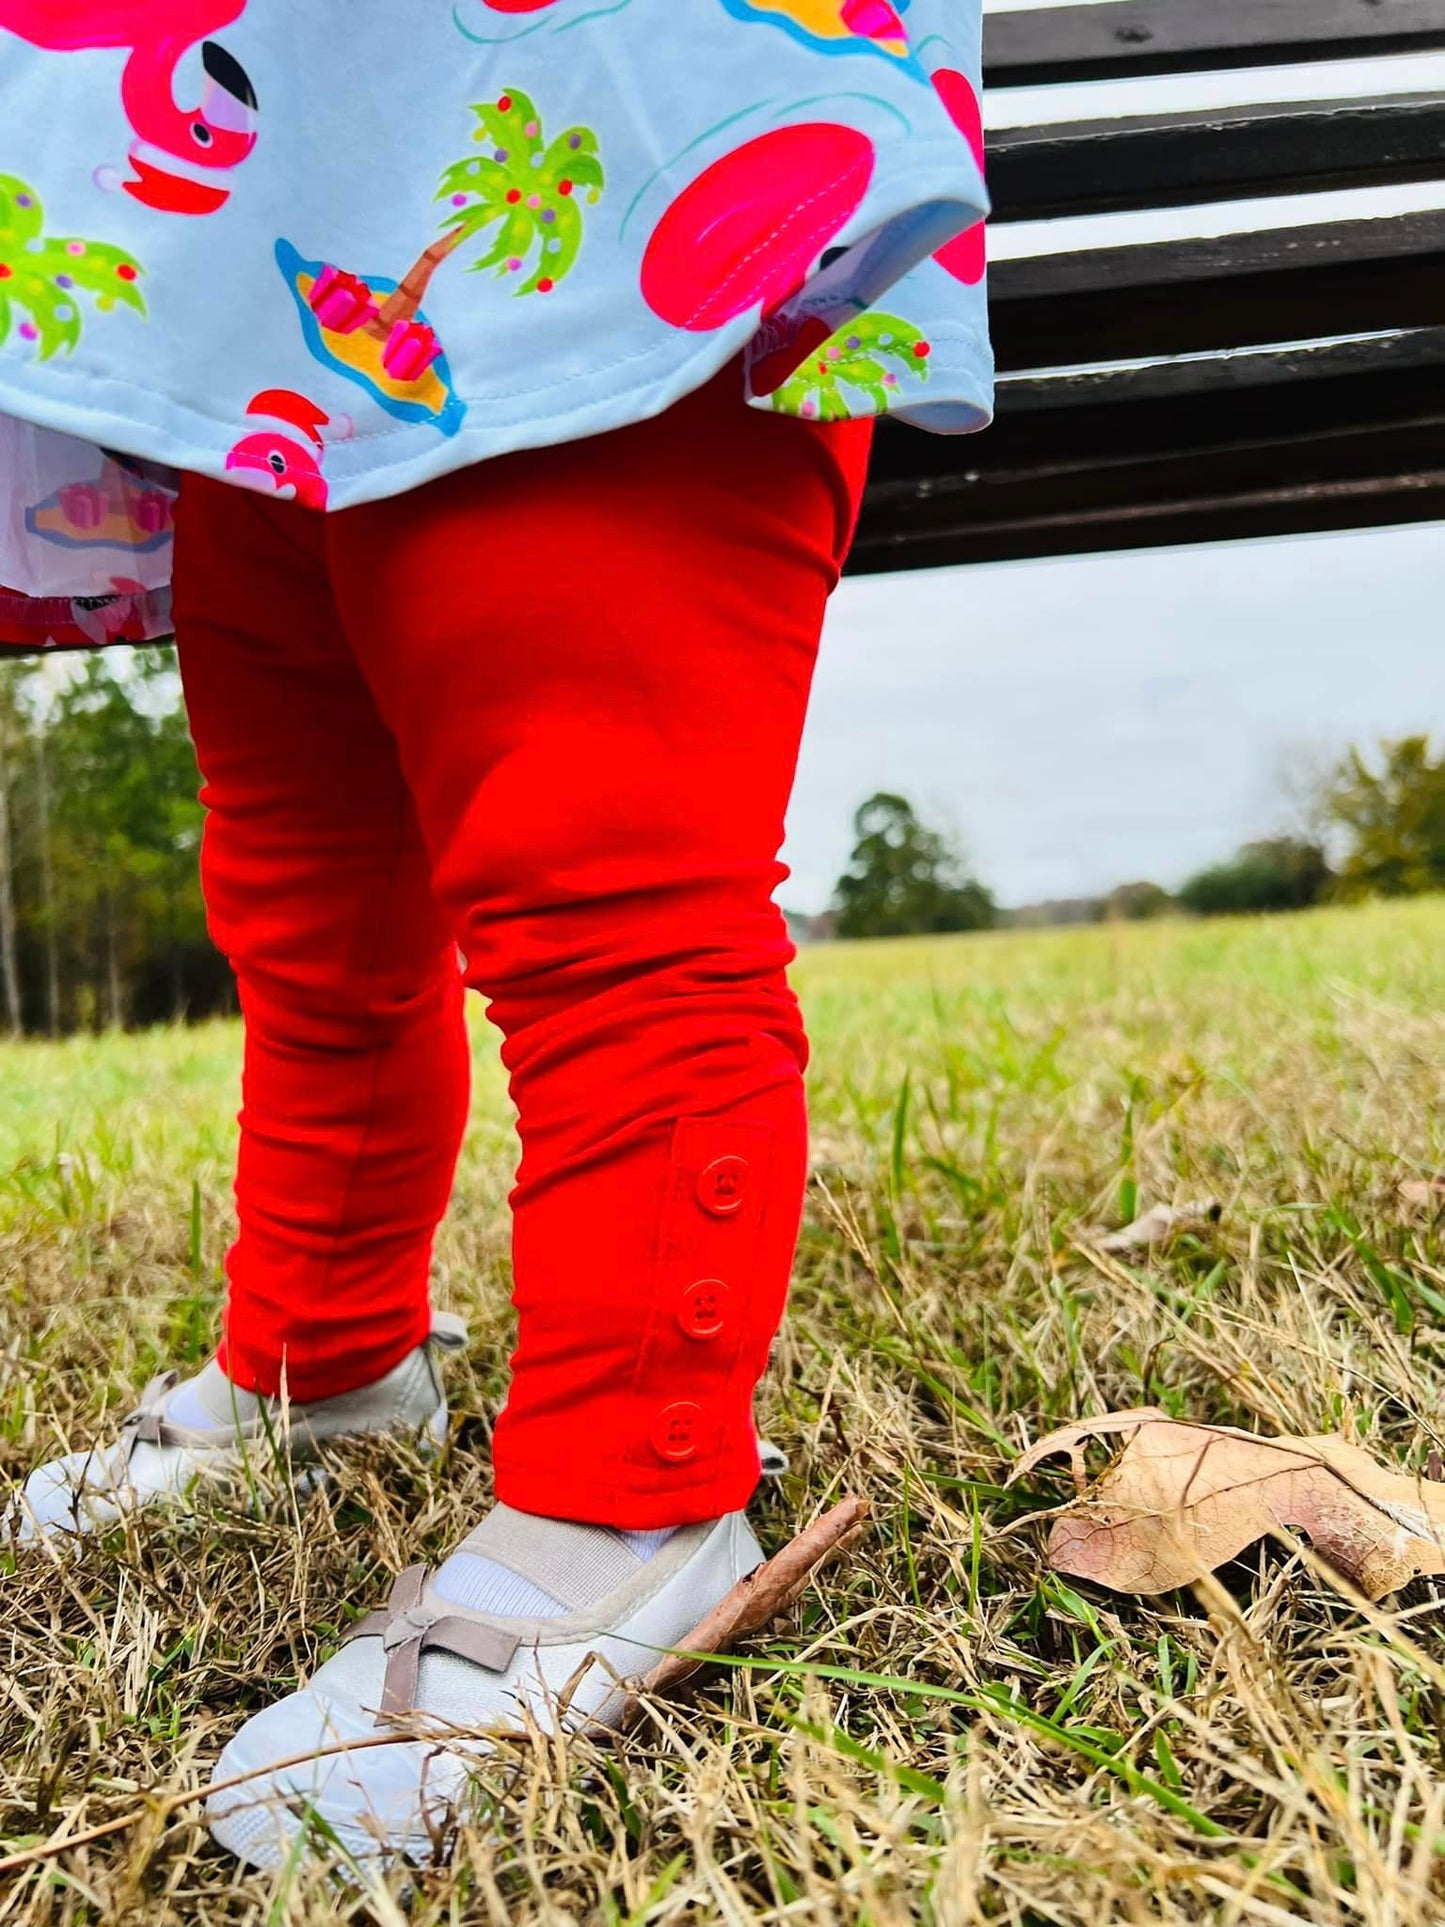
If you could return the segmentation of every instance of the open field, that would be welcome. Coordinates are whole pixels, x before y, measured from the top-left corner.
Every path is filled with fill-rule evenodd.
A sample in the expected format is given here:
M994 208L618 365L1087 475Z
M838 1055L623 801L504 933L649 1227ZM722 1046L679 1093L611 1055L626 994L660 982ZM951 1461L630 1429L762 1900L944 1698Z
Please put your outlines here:
M876 1530L847 1567L693 1702L663 1711L619 1762L588 1748L510 1751L491 1762L453 1867L419 1876L413 1921L910 1923L1357 1922L1382 1927L1445 1919L1445 1638L1437 1595L1424 1585L1370 1613L1345 1604L1298 1553L1256 1552L1214 1592L1142 1602L1079 1590L1044 1573L1035 1510L1063 1496L1058 1481L1001 1489L1019 1446L1064 1418L1134 1404L1265 1431L1347 1429L1397 1466L1418 1469L1445 1432L1445 1240L1397 1183L1445 1168L1445 898L1257 923L1152 925L819 949L797 971L815 1034L815 1172L791 1312L761 1404L764 1427L792 1456L792 1473L758 1502L760 1533L773 1545L846 1488L872 1499ZM481 1024L475 1125L438 1263L439 1299L472 1317L473 1349L451 1382L460 1423L441 1464L385 1447L347 1455L329 1491L208 1500L194 1519L157 1518L59 1559L28 1554L0 1585L0 1855L130 1814L134 1824L0 1880L0 1924L103 1921L277 1923L403 1918L386 1894L361 1903L312 1867L245 1877L209 1845L191 1806L153 1801L195 1787L240 1717L325 1656L343 1614L375 1603L395 1566L441 1552L487 1497L486 1445L507 1346L505 1218L512 1138L488 1033ZM215 1028L0 1049L0 1475L13 1476L125 1410L153 1370L206 1355L225 1240L238 1032ZM1217 1197L1220 1223L1127 1259L1090 1253L1079 1235L1152 1201Z

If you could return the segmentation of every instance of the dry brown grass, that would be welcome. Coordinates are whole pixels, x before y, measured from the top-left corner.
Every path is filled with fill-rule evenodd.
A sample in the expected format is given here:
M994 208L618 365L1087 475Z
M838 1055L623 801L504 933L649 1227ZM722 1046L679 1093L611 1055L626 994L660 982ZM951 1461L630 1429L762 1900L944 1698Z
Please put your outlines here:
M686 1707L664 1709L623 1755L521 1746L492 1761L450 1865L359 1896L309 1859L277 1876L245 1875L208 1843L188 1796L239 1719L325 1655L345 1614L375 1601L395 1566L442 1551L487 1500L487 1443L507 1342L504 1197L512 1150L499 1085L485 1075L459 1196L440 1248L440 1297L473 1317L474 1345L453 1383L458 1426L439 1464L384 1446L347 1454L331 1488L298 1500L273 1480L70 1553L27 1555L0 1585L0 1853L124 1820L114 1833L0 1875L2 1927L84 1922L484 1922L1064 1922L1404 1923L1445 1919L1445 1640L1430 1590L1364 1610L1341 1599L1300 1553L1264 1549L1207 1594L1140 1602L1078 1591L1041 1570L1038 1510L1060 1489L1002 1490L1011 1457L1043 1427L1086 1411L1153 1401L1181 1416L1267 1429L1348 1429L1392 1463L1417 1467L1438 1435L1445 1310L1440 1228L1398 1197L1398 1180L1445 1167L1445 903L1437 901L1256 924L1155 927L819 950L799 970L816 1037L816 1172L792 1308L761 1413L794 1469L757 1507L762 1536L777 1544L848 1486L872 1498L877 1529L846 1568ZM155 1365L204 1355L224 1241L235 1033L221 1028L0 1052L0 1473L15 1474L124 1409ZM1224 1201L1221 1223L1137 1258L1091 1256L1077 1234L1150 1201L1207 1194Z

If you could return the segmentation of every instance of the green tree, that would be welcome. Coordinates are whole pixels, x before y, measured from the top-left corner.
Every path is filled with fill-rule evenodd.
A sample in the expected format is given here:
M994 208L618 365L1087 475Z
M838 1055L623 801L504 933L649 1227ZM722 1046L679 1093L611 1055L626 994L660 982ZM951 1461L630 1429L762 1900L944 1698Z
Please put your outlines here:
M0 940L0 978L18 979L18 1003L27 1028L49 1030L179 1016L193 996L204 1009L228 1000L229 976L206 941L197 867L201 811L196 798L197 776L169 653L150 649L122 659L121 673L99 656L84 660L60 688L20 663L0 665L0 717L4 723L15 971L6 964Z
M33 189L17 177L0 173L0 342L5 342L16 323L21 339L35 342L37 355L43 361L61 350L72 351L82 336L81 294L89 297L101 313L111 310L118 301L144 315L145 305L137 284L141 271L139 263L120 247L83 238L47 236L43 206Z
M201 813L196 797L197 776L184 718L166 684L174 675L167 654L156 650L136 652L131 678L121 683L99 658L92 658L58 703L50 737L62 752L65 779L53 807L58 889L75 922L88 932L92 979L104 986L99 1011L111 1025L130 1019L130 987L139 968L156 952L174 954L179 945L200 935L203 919L196 872Z
M18 1035L22 1028L21 985L18 958L11 796L15 784L16 752L22 737L22 721L16 699L14 677L8 674L0 684L0 1018L9 1032Z
M1323 900L1334 879L1323 851L1317 845L1287 836L1256 841L1242 847L1231 861L1212 866L1192 876L1179 890L1178 901L1188 910L1200 916L1280 912L1307 908Z
M1107 920L1148 920L1166 915L1173 906L1173 900L1161 886L1151 881L1136 881L1115 886L1106 900L1104 913Z
M1445 757L1432 761L1428 736L1418 735L1379 744L1378 768L1370 765L1358 749L1352 748L1325 789L1329 818L1348 838L1348 852L1340 868L1339 894L1351 899L1367 895L1401 896L1445 888Z
M838 881L833 898L839 937L887 936L990 928L996 920L996 906L989 890L968 875L960 855L944 835L923 825L905 798L881 791L867 800L854 815L855 845L848 870Z

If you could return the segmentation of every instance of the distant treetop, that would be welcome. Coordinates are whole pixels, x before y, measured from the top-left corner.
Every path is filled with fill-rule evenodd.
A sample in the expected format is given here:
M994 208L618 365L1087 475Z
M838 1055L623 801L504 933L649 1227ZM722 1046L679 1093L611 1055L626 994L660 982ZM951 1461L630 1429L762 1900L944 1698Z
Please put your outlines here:
M855 843L848 870L839 878L833 898L839 937L874 937L985 929L997 922L997 910L991 893L969 874L961 853L943 833L924 826L905 797L879 791L862 804L854 816Z

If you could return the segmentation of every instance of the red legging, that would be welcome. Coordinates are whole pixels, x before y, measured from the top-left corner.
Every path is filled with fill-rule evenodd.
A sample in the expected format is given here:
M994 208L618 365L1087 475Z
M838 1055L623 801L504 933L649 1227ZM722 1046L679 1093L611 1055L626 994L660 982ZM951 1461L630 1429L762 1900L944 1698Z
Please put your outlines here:
M637 1528L700 1520L745 1504L758 1475L750 1402L783 1306L805 1182L804 1029L784 972L793 952L771 895L823 609L850 537L867 456L867 425L802 425L745 408L735 368L661 417L602 437L494 460L400 496L326 517L206 480L187 479L180 506L175 597L182 670L209 814L201 863L212 931L238 975L247 1035L224 1360L239 1385L305 1400L337 1394L382 1375L427 1334L429 1250L451 1186L469 1095L462 978L488 998L519 1117L522 1157L512 1201L518 1346L494 1445L498 1496L523 1510Z

